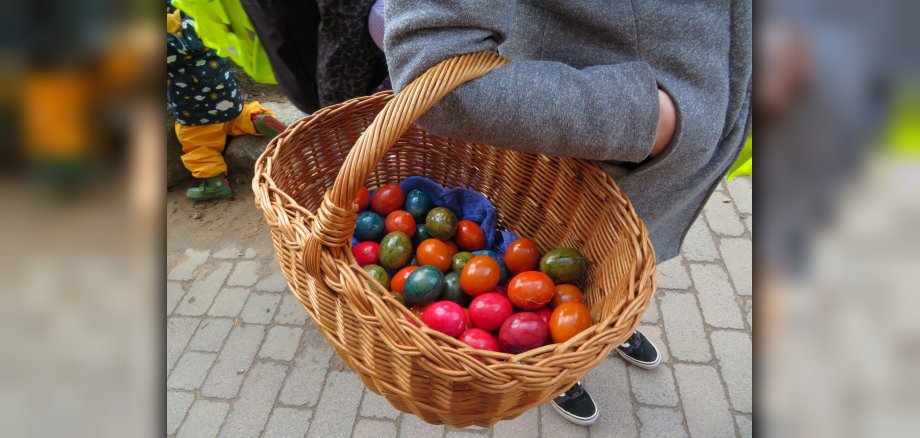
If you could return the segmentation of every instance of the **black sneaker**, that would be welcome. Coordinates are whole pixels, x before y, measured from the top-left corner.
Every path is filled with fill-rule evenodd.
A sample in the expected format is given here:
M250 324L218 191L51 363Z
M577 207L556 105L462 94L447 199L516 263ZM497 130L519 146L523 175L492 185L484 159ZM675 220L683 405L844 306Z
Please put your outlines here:
M553 399L551 403L553 407L559 414L572 423L584 426L588 426L594 423L598 417L598 410L592 398L582 387L578 381L574 386L564 393Z
M618 347L617 352L628 362L643 369L652 369L656 367L660 364L661 357L655 345L641 333L636 331L629 339Z

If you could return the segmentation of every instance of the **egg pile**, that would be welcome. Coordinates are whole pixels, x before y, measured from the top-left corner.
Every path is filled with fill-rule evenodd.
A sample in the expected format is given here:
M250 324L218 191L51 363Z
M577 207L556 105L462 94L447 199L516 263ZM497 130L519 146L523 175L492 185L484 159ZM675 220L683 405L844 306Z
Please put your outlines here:
M558 247L542 255L536 243L528 238L519 238L510 243L502 255L486 247L487 238L480 224L470 220L458 220L457 213L446 207L433 205L431 195L418 189L405 192L398 184L380 186L372 195L366 187L359 190L356 201L359 207L352 249L356 262L396 299L413 311L429 327L478 349L517 354L552 343L564 342L593 325L582 291L574 284L580 280L587 268L587 261L575 248Z

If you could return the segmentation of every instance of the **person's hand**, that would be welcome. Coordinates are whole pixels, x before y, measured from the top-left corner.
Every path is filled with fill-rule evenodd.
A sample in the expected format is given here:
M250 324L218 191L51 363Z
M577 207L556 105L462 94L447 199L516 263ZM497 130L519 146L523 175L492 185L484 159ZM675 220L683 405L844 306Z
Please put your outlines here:
M658 88L659 110L659 117L654 144L649 157L655 157L665 150L672 140L676 128L677 120L675 104L670 96L662 90Z

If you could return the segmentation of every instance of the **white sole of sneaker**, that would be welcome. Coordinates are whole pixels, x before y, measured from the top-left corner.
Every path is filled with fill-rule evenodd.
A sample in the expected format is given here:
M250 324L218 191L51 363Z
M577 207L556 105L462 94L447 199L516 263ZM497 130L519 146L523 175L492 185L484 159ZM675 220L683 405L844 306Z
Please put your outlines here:
M588 418L582 418L573 416L567 412L563 410L554 403L550 402L551 406L565 419L568 421L581 426L589 426L593 424L597 421L598 417L598 413L597 410L592 417Z
M658 354L657 358L652 362L644 362L638 361L624 353L620 349L616 349L617 353L626 361L631 364L640 368L650 370L656 368L660 364L661 360L661 356L660 351L656 345L652 341L647 339L647 340L655 349Z

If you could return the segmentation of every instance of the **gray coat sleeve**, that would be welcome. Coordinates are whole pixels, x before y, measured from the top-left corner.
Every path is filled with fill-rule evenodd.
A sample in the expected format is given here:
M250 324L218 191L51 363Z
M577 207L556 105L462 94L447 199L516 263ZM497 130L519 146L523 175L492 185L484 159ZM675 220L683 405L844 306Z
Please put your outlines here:
M658 117L657 85L652 70L645 62L638 61L576 69L557 61L516 61L459 87L418 121L422 127L437 134L522 151L597 160L641 161L648 157L654 141ZM385 52L394 90L398 92L428 68L449 57L486 50L499 52L512 16L504 1L476 0L458 2L446 0L387 0L385 14Z

